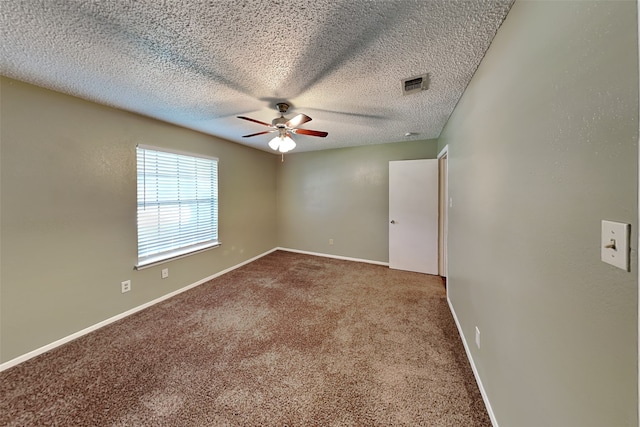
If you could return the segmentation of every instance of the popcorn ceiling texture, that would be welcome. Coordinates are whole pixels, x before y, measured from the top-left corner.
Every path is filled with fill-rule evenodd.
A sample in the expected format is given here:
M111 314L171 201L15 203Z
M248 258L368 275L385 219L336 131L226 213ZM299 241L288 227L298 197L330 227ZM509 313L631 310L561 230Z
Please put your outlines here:
M0 0L0 71L3 75L266 150L270 134L245 140L240 137L266 128L234 118L238 113L269 123L276 115L275 102L286 101L292 105L287 117L303 112L314 119L303 127L330 132L324 139L296 134L297 152L438 137L514 0L469 0L460 2L445 0L325 0L163 1ZM414 95L402 96L401 79L429 73L429 90ZM417 133L407 139L405 132Z

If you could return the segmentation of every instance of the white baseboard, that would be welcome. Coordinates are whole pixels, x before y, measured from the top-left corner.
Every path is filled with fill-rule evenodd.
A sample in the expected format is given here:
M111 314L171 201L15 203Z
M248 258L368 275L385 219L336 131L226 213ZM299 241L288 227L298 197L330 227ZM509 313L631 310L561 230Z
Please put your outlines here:
M200 285L254 261L279 249L277 247L250 259L221 271L187 286L174 291L153 300L95 324L44 346L17 357L4 363L0 364L0 372L17 365L23 362L53 349L110 324L156 304Z
M306 251L281 247L275 249L290 252L310 255L329 258L351 261L373 264L378 265L387 266L390 264L387 262L383 262L371 260L355 258L335 255L329 254Z
M493 427L499 427L496 417L484 388L473 359L462 329L450 299L447 294L447 301L454 319L463 343L467 357L469 361L476 381L480 391L489 416Z

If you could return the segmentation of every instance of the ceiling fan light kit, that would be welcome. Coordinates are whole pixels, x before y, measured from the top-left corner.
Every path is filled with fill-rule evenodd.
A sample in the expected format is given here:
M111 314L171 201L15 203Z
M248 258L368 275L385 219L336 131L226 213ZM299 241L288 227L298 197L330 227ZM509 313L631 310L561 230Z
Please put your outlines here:
M279 136L272 139L269 143L269 147L275 151L278 151L282 153L285 153L292 150L296 147L296 143L290 137L286 136L283 137Z
M278 103L276 105L281 115L273 120L271 124L247 117L241 116L236 116L238 118L260 124L271 128L271 130L245 135L242 137L251 137L271 133L278 132L278 136L272 139L268 144L271 149L284 153L291 151L297 146L291 137L292 134L300 134L321 137L325 137L329 134L327 132L304 129L298 129L299 126L312 120L310 117L304 114L299 114L288 121L283 115L288 111L289 107L288 103Z

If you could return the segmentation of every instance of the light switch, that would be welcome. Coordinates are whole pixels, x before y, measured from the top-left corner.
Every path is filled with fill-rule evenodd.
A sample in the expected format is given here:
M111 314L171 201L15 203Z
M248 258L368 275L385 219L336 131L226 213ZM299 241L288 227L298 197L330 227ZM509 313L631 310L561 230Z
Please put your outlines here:
M629 256L630 224L621 223L603 220L602 222L601 241L601 260L629 272Z

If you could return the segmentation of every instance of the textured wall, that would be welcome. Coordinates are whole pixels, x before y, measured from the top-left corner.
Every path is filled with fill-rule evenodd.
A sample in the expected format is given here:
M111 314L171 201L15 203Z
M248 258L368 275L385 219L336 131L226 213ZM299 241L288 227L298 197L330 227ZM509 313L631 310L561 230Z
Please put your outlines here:
M275 214L276 156L166 124L11 80L1 79L1 266L1 361L4 362L251 258L276 246ZM219 157L220 235L222 247L141 271L132 270L137 259L136 222L136 171L135 146L139 143ZM120 293L120 281L132 279L132 292ZM160 268L170 268L170 278L160 281Z
M638 115L638 59L636 2L516 2L440 138L440 147L449 144L450 196L454 199L449 218L449 295L500 426L536 427L541 426L637 426L637 232L632 233L632 272L624 272L600 261L600 220L605 219L630 223L637 231ZM480 327L482 345L478 351L474 342L474 326Z
M384 262L388 262L388 217L389 213L388 194L388 162L392 160L406 160L436 157L437 140L405 142L362 147L338 149L288 155L278 168L278 226L279 246L301 250ZM334 239L334 245L329 245L329 239Z

